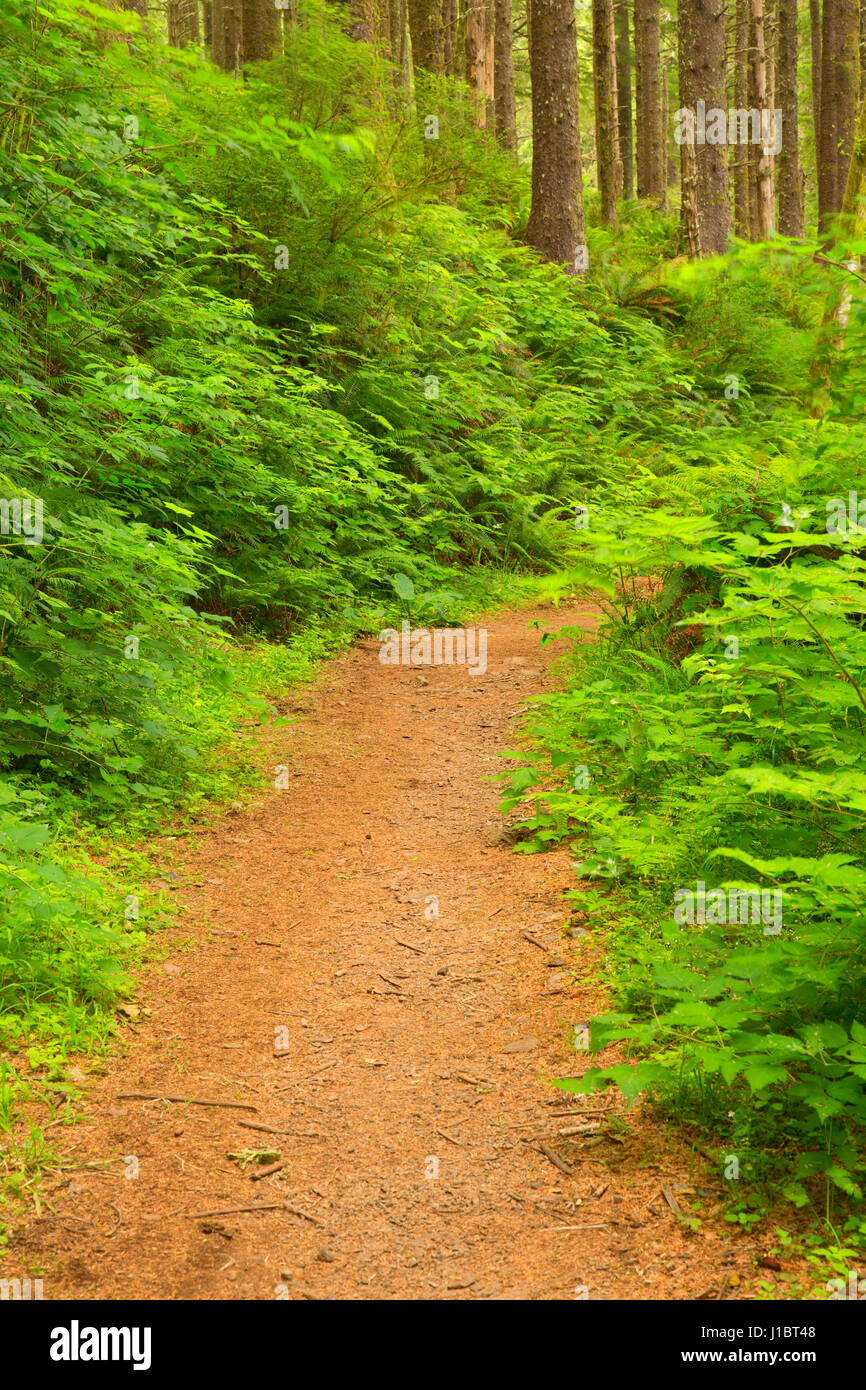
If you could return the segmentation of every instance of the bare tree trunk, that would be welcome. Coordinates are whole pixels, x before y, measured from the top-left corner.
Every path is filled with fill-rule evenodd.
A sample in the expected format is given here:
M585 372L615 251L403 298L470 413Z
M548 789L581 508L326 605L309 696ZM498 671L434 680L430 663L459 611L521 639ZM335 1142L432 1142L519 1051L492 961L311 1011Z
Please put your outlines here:
M777 181L779 200L779 231L784 236L800 238L804 235L804 223L801 193L798 116L798 0L778 0L778 103L781 114L781 144L777 160Z
M752 240L763 241L772 237L774 228L774 206L772 161L768 141L772 138L768 123L772 116L768 95L764 10L764 0L751 0L752 63L751 68L750 109L757 109L761 116L761 143L750 145L751 162L750 203Z
M412 63L415 70L442 76L445 72L445 61L443 11L442 0L408 0L408 19L412 48Z
M814 393L811 413L818 418L825 413L828 401L833 356L842 348L851 297L844 275L837 272L839 277L829 290L810 370ZM843 235L848 243L861 242L866 232L866 212L863 207L866 190L866 100L860 106L839 220ZM856 271L857 265L849 250L845 248L841 263L850 271Z
M669 130L669 73L670 63L669 58L666 53L661 62L661 130L659 148L661 163L661 191L659 207L666 210L668 203L668 188L676 183L679 173L678 162L670 155L669 148L670 143Z
M443 48L443 54L444 72L454 76L458 75L459 33L460 22L458 12L458 0L442 0Z
M859 55L859 0L823 0L821 55L821 95L818 149L818 180L819 226L824 234L842 205L853 144L856 102L859 85L858 69Z
M487 7L486 0L468 0L465 35L466 80L475 97L476 107L474 122L477 128L484 129L487 123L487 104L486 100L488 76L487 71Z
M243 62L263 61L273 57L280 44L280 15L272 0L242 0Z
M622 185L623 197L634 198L634 149L631 84L632 65L629 20L630 0L616 0L614 13L616 37L616 73L619 147L622 167Z
M525 239L548 260L568 267L571 272L585 249L585 226L582 193L577 71L576 22L573 0L531 0L529 11L530 57L532 92L533 142L532 167L532 203Z
M211 54L213 62L225 70L226 64L225 24L224 19L224 0L212 0L211 9L211 31L212 35Z
M242 0L213 0L213 59L226 72L240 72L243 59L242 30Z
M495 125L497 138L504 149L516 155L517 139L514 82L512 21L512 0L495 0L494 87Z
M749 102L749 53L750 19L749 0L737 0L734 21L734 107L739 111L747 111ZM737 236L747 240L751 237L749 147L741 140L732 145L732 168L734 199L734 231Z
M615 53L613 41L613 0L592 0L593 54L597 177L601 200L601 220L610 227L617 226L617 126Z
M639 198L651 198L663 203L666 193L666 156L667 110L663 111L660 57L660 0L634 0L636 99L635 125L636 131L637 192Z
M680 88L680 108L692 112L693 142L688 139L688 126L681 146L683 182L683 218L688 238L691 216L691 181L693 176L698 254L718 254L726 249L731 231L731 217L726 144L698 141L699 100L706 111L727 108L725 72L725 0L680 0L678 23Z
M822 44L822 27L821 0L809 0L811 47L811 75L813 131L814 147L817 155L820 136L821 76L822 60L821 50Z

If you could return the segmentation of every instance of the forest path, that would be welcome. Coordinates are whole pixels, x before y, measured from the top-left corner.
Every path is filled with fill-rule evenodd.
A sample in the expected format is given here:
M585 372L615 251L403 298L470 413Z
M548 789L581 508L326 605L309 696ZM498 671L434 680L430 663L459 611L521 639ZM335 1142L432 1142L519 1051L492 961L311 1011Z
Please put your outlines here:
M571 1026L600 1007L599 952L590 935L562 939L569 908L559 895L575 882L569 853L519 856L497 841L499 756L523 701L556 683L550 668L562 643L539 646L540 630L595 624L585 609L500 613L488 619L487 673L471 676L464 665L412 668L379 664L377 641L358 643L287 700L299 722L259 732L253 752L271 786L277 764L289 767L289 787L221 820L193 842L165 839L166 864L185 906L182 928L168 932L169 958L141 972L142 1018L129 1026L128 1046L87 1089L80 1123L49 1132L67 1166L40 1215L18 1222L8 1252L21 1271L42 1267L45 1299L518 1298L686 1298L736 1286L747 1255L729 1229L684 1230L660 1188L688 1204L688 1160L681 1147L632 1111L624 1134L561 1135L612 1103L612 1096L568 1099L544 1079L578 1073L585 1063L571 1041ZM287 1167L260 1180L257 1164L242 1170L226 1153L265 1147L279 1150ZM137 1093L240 1103L237 1109L131 1098Z

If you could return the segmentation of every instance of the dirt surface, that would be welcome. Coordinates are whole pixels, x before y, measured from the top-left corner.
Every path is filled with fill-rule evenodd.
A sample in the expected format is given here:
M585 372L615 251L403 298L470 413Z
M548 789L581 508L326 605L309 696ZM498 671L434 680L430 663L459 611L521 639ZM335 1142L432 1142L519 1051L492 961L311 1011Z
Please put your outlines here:
M594 626L591 616L549 609L490 617L487 672L472 676L462 665L414 669L379 664L377 642L359 643L288 701L299 722L247 735L268 788L286 766L289 785L226 817L195 842L165 840L167 873L153 891L176 890L186 909L168 957L141 972L140 1018L124 1027L125 1049L87 1089L79 1123L50 1131L64 1162L59 1183L45 1185L43 1210L14 1224L5 1273L42 1273L45 1299L516 1299L741 1297L755 1280L755 1246L718 1221L691 1232L673 1209L712 1208L719 1186L704 1163L691 1174L685 1149L614 1096L569 1098L551 1087L551 1078L579 1074L587 1060L574 1046L573 1026L600 1008L600 945L584 927L566 937L572 905L560 895L576 885L570 854L519 855L501 840L496 774L521 706L556 680L550 668L561 643L541 648L538 627ZM234 1103L239 1109L130 1098L137 1093ZM271 1164L229 1159L246 1150L273 1150Z

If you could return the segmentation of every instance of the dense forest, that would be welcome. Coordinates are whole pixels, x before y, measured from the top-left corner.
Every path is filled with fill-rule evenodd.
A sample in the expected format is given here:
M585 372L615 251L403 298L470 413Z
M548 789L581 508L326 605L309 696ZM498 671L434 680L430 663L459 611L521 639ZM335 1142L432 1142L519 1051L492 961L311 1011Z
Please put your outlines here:
M555 656L555 678L499 737L489 767L511 843L498 865L567 854L566 939L604 939L592 969L603 994L591 1018L558 1000L574 1067L556 1082L560 1106L616 1098L685 1148L716 1194L721 1226L798 1252L797 1279L753 1296L818 1298L866 1259L863 1177L866 1112L866 530L866 6L848 0L526 0L60 0L4 0L0 41L0 1176L12 1225L58 1171L57 1140L137 1019L137 972L156 956L179 911L170 876L151 891L155 837L212 824L269 789L244 731L292 731L292 700L337 655L404 623L449 629L499 610L535 606L534 643Z

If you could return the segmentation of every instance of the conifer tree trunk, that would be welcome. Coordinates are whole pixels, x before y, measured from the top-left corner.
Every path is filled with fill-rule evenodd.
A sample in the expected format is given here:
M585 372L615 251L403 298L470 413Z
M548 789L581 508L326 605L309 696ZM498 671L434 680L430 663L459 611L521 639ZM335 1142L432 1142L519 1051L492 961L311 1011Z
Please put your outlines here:
M592 0L593 64L594 86L597 180L600 193L602 222L611 227L617 226L618 147L615 52L613 38L613 0Z
M389 0L389 25L391 40L391 60L394 66L394 84L397 91L408 95L411 71L409 48L407 6L406 0Z
M487 38L487 0L467 0L465 32L465 74L467 83L474 95L476 106L474 122L478 128L485 128L487 123L487 87L488 83L487 60L488 51Z
M444 13L442 0L408 0L408 19L412 50L412 62L414 70L441 76L445 74Z
M836 272L838 278L829 291L810 369L813 388L812 414L818 418L825 413L830 389L832 357L842 346L850 302L850 293L843 274ZM863 204L866 191L866 100L860 107L852 143L852 150L839 219L843 235L849 243L861 241L866 233L866 211ZM841 263L856 272L857 266L850 250L844 249Z
M531 210L525 240L550 261L566 266L571 273L586 239L582 192L577 74L576 21L573 0L529 0L529 31L533 134Z
M638 197L664 201L666 189L666 114L662 110L660 51L660 0L634 0L634 18L636 163Z
M778 31L777 46L778 106L781 112L781 140L776 169L779 204L778 226L781 235L801 238L804 233L803 209L801 195L798 116L798 59L799 45L797 0L778 0Z
M279 46L280 40L280 15L272 0L242 0L243 58L245 62L263 61L273 57Z
M632 61L629 19L630 0L615 0L614 16L616 37L616 66L618 129L620 156L622 168L622 185L623 197L634 198L634 143L632 109Z
M725 65L725 22L726 0L680 0L678 24L680 107L692 111L697 128L698 101L704 102L706 110L727 108ZM699 142L696 128L694 146L686 138L680 146L683 171L683 214L687 232L693 215L697 222L698 255L717 254L726 250L731 231L731 217L726 144ZM693 195L694 209L687 202Z
M444 73L457 76L457 62L459 47L458 43L460 23L460 17L458 11L458 0L442 0L443 50Z
M739 111L747 111L749 103L749 63L750 7L749 0L737 0L734 16L734 107ZM731 146L731 163L734 197L734 231L737 236L747 240L751 237L749 147L740 141Z
M750 67L749 108L761 113L761 142L749 144L750 166L750 231L752 241L762 241L772 237L774 226L773 172L769 145L764 142L765 123L770 112L767 71L764 11L764 0L751 0L750 7L751 62Z
M217 64L226 72L240 72L243 60L242 31L242 0L213 0L212 22L213 30L212 57Z
M512 16L512 0L495 0L494 17L494 91L495 127L497 138L504 149L516 154L517 142L514 82Z
M822 64L821 51L822 23L821 0L809 0L811 47L810 45L813 131L814 146L817 154L820 135L821 71Z
M819 227L824 233L842 206L853 142L857 94L859 87L859 0L823 0L822 10L820 118L817 153L818 177Z

